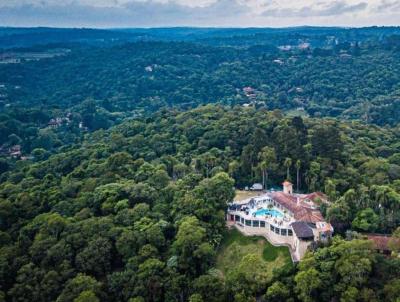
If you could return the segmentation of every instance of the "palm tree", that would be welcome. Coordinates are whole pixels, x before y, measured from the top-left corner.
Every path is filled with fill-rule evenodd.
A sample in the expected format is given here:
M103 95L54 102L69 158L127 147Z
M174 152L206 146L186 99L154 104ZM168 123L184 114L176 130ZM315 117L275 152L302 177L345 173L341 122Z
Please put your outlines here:
M262 161L259 166L260 166L261 171L262 175L262 181L263 189L266 189L267 185L267 171L268 165L266 161Z
M374 186L373 188L375 191L375 197L376 201L378 201L380 207L387 207L388 205L388 200L389 198L388 193L390 192L389 187L385 186Z
M270 147L264 147L260 152L258 155L259 160L261 161L260 165L261 171L262 169L263 181L263 185L264 189L267 189L268 177L268 169L269 169L275 164L276 160L276 156L275 149Z
M233 178L236 171L239 169L240 165L238 161L237 160L233 160L233 161L229 163L228 170L228 174Z
M284 162L284 166L286 167L286 175L287 173L286 178L288 180L290 180L290 168L292 164L292 159L290 158L286 158Z
M300 184L300 175L301 161L299 160L297 160L295 164L296 170L296 175L297 189L296 187L298 193L299 190Z
M310 163L310 167L309 169L306 173L306 181L308 185L308 189L312 191L315 191L317 187L318 183L319 176L320 174L321 168L319 163L315 161L313 161Z

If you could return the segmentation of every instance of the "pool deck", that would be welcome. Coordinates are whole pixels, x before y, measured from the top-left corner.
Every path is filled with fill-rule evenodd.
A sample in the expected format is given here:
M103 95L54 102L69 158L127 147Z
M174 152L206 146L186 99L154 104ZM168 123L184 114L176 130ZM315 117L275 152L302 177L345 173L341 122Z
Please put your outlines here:
M234 215L239 215L245 219L250 220L257 220L264 221L277 227L284 228L289 228L291 223L296 221L287 215L282 218L271 217L265 216L256 216L256 217L251 213L250 212L247 216L245 211L233 211L231 210L227 213Z
M239 202L236 200L232 203L245 205L253 201L253 205L249 206L247 211L235 210L228 210L229 214L239 215L245 219L252 220L258 219L256 220L264 221L277 227L284 228L289 228L291 223L297 221L287 213L284 210L272 205L273 202L266 193L264 193L256 197L252 197L244 199ZM254 213L262 209L276 211L282 214L284 217L274 217L270 215L260 215L254 216Z
M271 209L261 208L254 211L253 210L252 214L255 215L255 217L263 217L270 216L281 219L282 218L285 216L282 212L276 209Z

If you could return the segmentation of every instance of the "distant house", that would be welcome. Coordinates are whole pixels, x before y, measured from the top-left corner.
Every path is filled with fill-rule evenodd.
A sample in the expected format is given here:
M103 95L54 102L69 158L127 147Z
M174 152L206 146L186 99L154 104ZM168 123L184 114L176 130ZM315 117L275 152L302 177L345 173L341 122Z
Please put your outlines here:
M345 53L342 54L340 54L340 58L345 60L350 59L353 57L349 54Z
M292 49L292 46L290 45L282 45L277 47L279 48L277 49L284 51L288 51Z
M55 119L51 119L48 124L49 127L52 128L57 128L59 126L57 122L56 123Z
M22 154L21 149L21 145L15 145L9 148L9 155L13 158L20 158Z
M302 43L298 45L298 49L303 50L309 49L311 45L309 44L311 43L307 43L306 42Z
M248 87L244 87L243 90L244 93L253 93L254 92L254 88L253 88L249 86Z
M373 242L374 244L375 249L380 253L387 255L390 255L392 251L391 250L389 247L389 243L392 238L392 236L383 234L366 234L367 239Z
M284 63L282 60L278 59L272 61L275 63L281 65L285 64Z
M48 124L48 127L53 128L57 128L63 125L64 124L68 125L70 122L70 118L68 117L56 117L51 119Z
M22 151L17 151L10 153L10 156L13 158L20 158L22 153L20 152Z
M21 60L18 58L6 58L4 59L0 59L0 64L17 64L21 63Z
M259 191L263 190L263 185L259 183L254 183L250 188L250 190L255 191Z
M20 160L21 159L22 161L31 160L35 158L32 156L21 156Z
M255 99L257 95L256 94L256 90L254 88L250 87L245 87L244 86L243 91L246 97L248 97L250 99Z
M88 131L88 127L84 126L84 123L81 121L79 124L79 129L81 129L83 131Z

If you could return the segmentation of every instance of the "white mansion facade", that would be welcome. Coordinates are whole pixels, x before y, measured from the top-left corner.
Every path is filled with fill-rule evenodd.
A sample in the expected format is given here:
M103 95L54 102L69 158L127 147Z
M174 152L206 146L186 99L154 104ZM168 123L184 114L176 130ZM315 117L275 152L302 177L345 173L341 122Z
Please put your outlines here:
M265 237L272 244L277 246L284 245L289 247L293 261L298 261L302 259L307 249L313 242L324 241L331 237L333 232L333 228L323 217L319 209L319 204L327 202L327 198L323 193L317 192L309 194L297 194L293 193L292 184L286 180L283 184L283 191L275 191L267 192L259 196L240 201L235 201L228 206L227 217L228 224L232 225L245 235L260 235Z

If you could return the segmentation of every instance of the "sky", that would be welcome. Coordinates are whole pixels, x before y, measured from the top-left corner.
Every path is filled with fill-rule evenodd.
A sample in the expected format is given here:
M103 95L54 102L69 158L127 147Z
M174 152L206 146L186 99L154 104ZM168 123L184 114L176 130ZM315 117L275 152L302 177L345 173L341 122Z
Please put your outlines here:
M282 27L307 25L326 26L347 26L356 27L378 25L383 26L400 25L400 0L291 0L148 0L0 0L0 26L41 26L64 27L95 27L99 28L122 27L161 27L184 26L213 27Z

